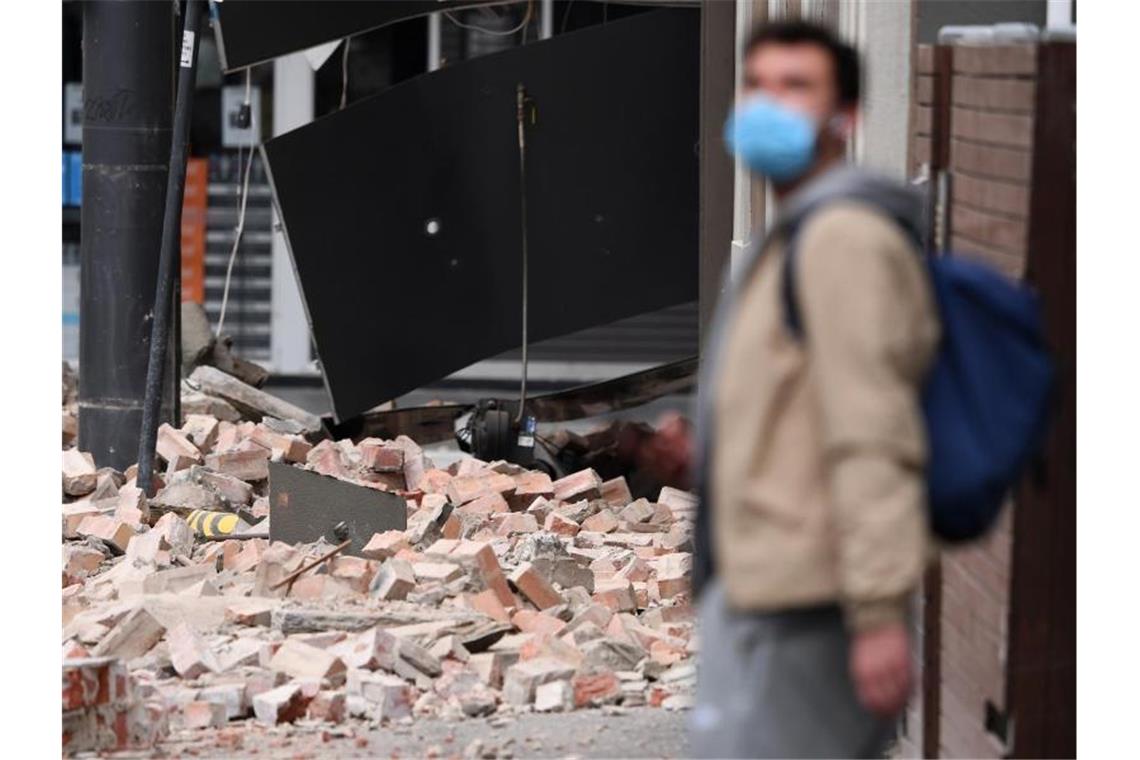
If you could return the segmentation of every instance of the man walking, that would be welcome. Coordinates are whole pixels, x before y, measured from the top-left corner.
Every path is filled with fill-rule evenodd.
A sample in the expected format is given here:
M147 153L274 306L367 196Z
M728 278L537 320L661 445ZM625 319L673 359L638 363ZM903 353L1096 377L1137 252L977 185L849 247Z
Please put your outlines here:
M904 188L843 164L859 101L860 76L857 52L822 27L794 21L761 25L745 47L745 93L725 131L729 146L750 168L772 180L779 205L777 223L740 272L719 312L706 353L694 460L703 505L698 519L696 584L700 611L700 663L697 702L691 716L691 748L696 755L712 757L854 757L880 754L912 687L908 603L923 574L929 549L924 476L926 446L919 392L938 339L937 313L918 251L920 202ZM673 426L656 443L662 463L687 457L688 444Z

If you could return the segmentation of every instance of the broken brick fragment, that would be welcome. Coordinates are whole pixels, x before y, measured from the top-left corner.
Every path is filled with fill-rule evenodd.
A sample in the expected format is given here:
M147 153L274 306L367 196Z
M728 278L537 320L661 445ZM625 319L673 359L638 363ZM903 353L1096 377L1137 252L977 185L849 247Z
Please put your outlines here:
M566 502L575 501L583 499L587 500L599 498L602 480L591 467L571 474L553 482L554 498Z
M511 583L531 602L541 610L563 603L563 598L530 563L522 563L508 577Z

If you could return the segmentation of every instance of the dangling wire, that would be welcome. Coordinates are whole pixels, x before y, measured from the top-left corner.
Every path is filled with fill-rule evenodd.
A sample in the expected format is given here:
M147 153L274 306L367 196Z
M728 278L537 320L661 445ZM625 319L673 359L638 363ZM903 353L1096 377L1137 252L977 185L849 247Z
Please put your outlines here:
M571 9L575 1L576 0L569 0L566 5L561 24L560 33L565 33L567 24Z
M517 84L516 97L517 127L518 136L519 164L522 270L522 326L520 399L516 422L520 422L524 415L527 391L528 358L528 255L527 214L525 172L525 129L526 93L524 86L521 82Z
M346 37L344 40L344 47L342 53L342 89L340 101L340 109L344 109L347 103L348 85L348 60L351 38Z
M227 265L223 289L223 296L215 336L221 338L227 308L233 268L243 232L247 203L252 161L256 146L251 145L241 180L241 190L238 220L235 232L233 244ZM246 92L245 105L251 105L251 70L246 68ZM256 144L257 129L256 112L251 108L250 115L250 130ZM238 163L240 172L241 166L241 148L239 144Z
M453 24L461 28L477 31L492 36L510 36L524 29L529 23L531 19L533 7L533 0L528 0L527 5L527 9L522 21L515 27L509 30L504 31L492 30L473 25L466 24L458 20L448 11L443 11L443 15L447 17Z

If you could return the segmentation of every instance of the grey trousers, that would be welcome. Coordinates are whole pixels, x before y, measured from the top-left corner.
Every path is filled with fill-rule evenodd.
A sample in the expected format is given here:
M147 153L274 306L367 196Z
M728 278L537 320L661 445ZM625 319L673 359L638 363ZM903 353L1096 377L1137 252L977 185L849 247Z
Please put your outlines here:
M882 757L895 723L874 717L859 704L848 670L849 639L838 607L824 607L774 614L736 614L727 608L722 587L714 580L702 596L698 610L700 647L696 703L689 717L690 748L694 757L717 758Z

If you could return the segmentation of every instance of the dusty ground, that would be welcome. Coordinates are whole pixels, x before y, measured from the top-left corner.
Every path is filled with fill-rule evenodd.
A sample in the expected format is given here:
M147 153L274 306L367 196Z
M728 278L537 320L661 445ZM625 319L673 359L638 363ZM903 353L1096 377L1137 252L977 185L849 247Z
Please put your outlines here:
M371 729L361 721L335 729L324 726L263 727L250 720L219 731L175 731L159 748L159 754L211 758L236 757L281 758L433 757L596 758L673 758L686 756L685 723L687 712L643 707L620 710L591 709L562 714L524 714L519 716L453 721L422 719L411 725ZM476 740L483 746L479 754L474 753Z

